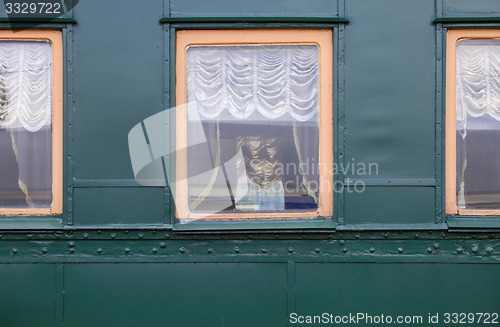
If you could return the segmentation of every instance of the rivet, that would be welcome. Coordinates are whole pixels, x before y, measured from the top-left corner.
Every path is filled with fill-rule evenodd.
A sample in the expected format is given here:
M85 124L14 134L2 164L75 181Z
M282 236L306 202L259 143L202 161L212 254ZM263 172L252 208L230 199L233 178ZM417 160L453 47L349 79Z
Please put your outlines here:
M100 254L103 252L103 249L101 248L99 248L95 251Z
M440 248L439 247L439 244L438 243L434 243L433 247L436 249Z
M487 254L491 254L493 252L493 248L490 246L488 246L485 250L485 251Z
M475 253L477 253L479 249L478 246L473 246L472 248L472 252Z
M141 239L145 236L144 235L143 233L138 233L138 238Z
M157 234L157 231L156 230L152 230L152 234Z
M429 234L433 234L433 231L431 230L428 231Z
M152 247L152 252L155 253L157 253L158 252L158 248L154 247L153 249Z
M253 239L253 235L251 234L249 234L248 237L248 239Z
M240 251L241 250L237 247L235 247L234 250L235 253L239 253Z
M14 248L10 251L14 254L17 254L18 253L18 249L16 248Z
M261 251L262 253L266 253L268 251L264 248L262 248Z
M48 251L49 250L45 247L42 248L42 253L46 254Z
M415 232L414 234L414 238L417 239L420 237L419 233Z
M207 253L212 254L213 253L213 249L212 248L208 248L207 251Z
M161 242L160 245L161 248L166 248L167 246L168 245L164 242Z
M442 233L442 235L441 235L444 240L447 236L446 233Z
M333 234L329 234L328 237L329 239L333 239L334 237L334 235Z
M347 253L348 249L347 251L347 248L343 248L343 252L346 253Z
M33 238L33 234L30 234L26 237L31 240Z
M289 253L293 253L294 252L294 248L290 247L289 246L288 251Z
M185 253L186 251L187 250L183 247L182 246L179 250L180 253Z
M401 247L399 247L398 250L399 253L403 253L404 251L405 250Z
M355 238L358 239L360 238L360 234L355 234Z
M84 233L83 236L84 239L87 239L88 237L88 233Z
M171 235L167 233L166 235L165 233L165 238L168 239L170 239Z
M277 233L275 236L276 239L279 239L280 237L279 233L278 235Z
M301 237L303 238L301 239L303 239L307 238L306 237L305 233L304 235L303 233Z
M320 253L322 251L318 248L316 248L315 251L316 253Z
M110 236L110 238L115 239L117 235L115 234L117 233L111 233Z
M376 252L375 251L375 248L373 247L372 247L368 250L372 253Z
M462 251L464 251L462 247L458 247L456 250L456 252L460 254L464 252Z
M124 249L124 252L127 253L127 254L131 252L131 249L127 247L127 248Z
M96 232L97 234L101 234L103 232L101 230L97 230Z
M75 245L76 244L72 241L69 241L68 244L69 247L74 247Z
M127 234L129 233L129 230L124 230L124 233Z
M74 248L70 248L70 253L75 253L75 249Z
M225 235L221 235L221 239L224 240L226 239L226 236Z
M2 237L4 236L0 234L0 239L4 238Z
M344 240L340 240L339 243L340 245L344 245L345 243L345 241Z
M56 239L60 239L62 234L58 233L56 233L55 236Z
M431 247L428 247L426 251L426 252L430 254L431 252L432 254L433 250Z
M388 238L389 235L386 231L384 234L383 232L383 237L386 238Z

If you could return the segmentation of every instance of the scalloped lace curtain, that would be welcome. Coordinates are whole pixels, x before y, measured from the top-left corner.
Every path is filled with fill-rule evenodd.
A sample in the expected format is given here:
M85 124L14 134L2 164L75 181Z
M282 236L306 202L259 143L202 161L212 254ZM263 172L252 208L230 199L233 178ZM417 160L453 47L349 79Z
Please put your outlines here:
M51 121L52 94L52 52L50 43L42 41L1 41L0 46L0 127L11 127L20 125L30 132L36 132L46 125L50 125Z
M466 136L467 122L467 115L474 117L478 117L488 114L496 120L500 121L500 40L490 40L464 40L458 43L457 48L457 99L456 103L457 129L461 134L463 138Z
M237 119L246 119L256 111L268 119L277 119L287 114L299 121L306 121L312 119L319 110L318 61L318 49L316 45L250 45L246 46L190 46L187 51L187 101L196 103L201 119L224 119L226 111L233 117Z

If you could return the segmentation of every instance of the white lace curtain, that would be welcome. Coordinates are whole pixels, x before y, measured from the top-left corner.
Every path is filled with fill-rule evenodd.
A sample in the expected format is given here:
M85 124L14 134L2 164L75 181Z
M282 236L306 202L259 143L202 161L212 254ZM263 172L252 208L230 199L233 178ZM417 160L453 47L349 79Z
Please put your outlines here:
M467 114L473 117L478 117L488 114L495 119L500 121L500 40L462 40L457 46L457 97L456 102L457 128L465 138L465 131L467 123Z
M297 121L307 121L314 117L319 108L318 59L318 49L316 45L245 45L243 46L189 46L187 53L187 94L188 102L195 102L202 119L210 119L221 118L221 114L225 110L238 120L247 118L256 111L268 119L277 119L288 113Z
M42 41L0 41L0 127L6 128L20 125L30 132L36 132L45 125L50 125L51 121L52 94L52 52L50 43Z

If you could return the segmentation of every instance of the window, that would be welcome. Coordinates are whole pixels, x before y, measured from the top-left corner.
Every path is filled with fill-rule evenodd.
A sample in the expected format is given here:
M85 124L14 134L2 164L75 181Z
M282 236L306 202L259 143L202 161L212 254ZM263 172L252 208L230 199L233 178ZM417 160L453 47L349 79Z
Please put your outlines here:
M41 215L60 214L62 210L62 38L60 31L25 30L16 32L4 30L0 32L0 195L0 215Z
M177 32L176 75L176 105L188 103L186 113L176 112L176 178L175 193L177 219L235 219L328 217L332 215L333 163L332 78L332 30L258 30L185 30Z
M474 215L493 215L500 214L500 30L449 30L447 40L446 121L446 191L448 214Z

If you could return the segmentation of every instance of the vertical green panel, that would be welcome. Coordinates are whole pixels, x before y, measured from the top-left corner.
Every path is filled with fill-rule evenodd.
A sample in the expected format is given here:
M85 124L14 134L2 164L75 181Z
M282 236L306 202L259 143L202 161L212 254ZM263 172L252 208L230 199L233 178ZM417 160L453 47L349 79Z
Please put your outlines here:
M55 292L56 292L55 285L56 279L55 268L56 264L0 264L0 326L5 327L18 327L34 326L39 327L50 326L54 326L56 309Z
M204 326L286 326L287 299L286 286L286 264L251 264L197 263L151 264L71 264L65 267L65 313L66 325L74 327L83 326L118 326L122 327L129 326Z
M163 223L163 188L155 187L113 187L111 188L75 188L74 193L74 207L75 225L95 225L118 224L159 224Z
M223 0L212 1L196 0L165 0L167 4L170 2L171 17L208 16L274 16L278 17L291 16L337 17L337 0L311 0L306 2L301 0L271 1L263 0L245 1Z
M366 187L365 191L358 193L350 188L351 192L345 191L345 224L380 223L396 224L399 223L434 223L435 217L435 199L434 188L430 187Z
M468 0L444 0L444 4L443 9L445 16L500 16L500 1L496 0L476 0L472 1Z
M454 313L498 312L500 305L500 283L498 277L500 273L500 265L460 264L297 264L296 270L297 290L297 313L305 315L320 315L324 312L342 315L365 313L372 315L422 315L425 323L417 326L444 326L444 312ZM441 323L432 325L427 323L428 313L439 313ZM359 325L369 326L369 324L360 323ZM477 323L466 326L479 326Z
M432 178L435 174L435 153L434 149L435 135L435 43L434 26L431 24L434 14L434 0L407 1L393 0L355 0L346 2L346 16L351 20L345 29L345 132L346 162L354 158L355 162L370 163L378 163L380 175L371 177L412 178Z
M78 23L74 28L74 64L75 106L74 126L75 132L75 174L78 179L133 179L128 149L128 133L132 127L151 115L163 110L163 64L162 27L158 22L162 15L163 4L161 0L139 2L131 0L109 1L85 0L78 3L74 10L74 15Z

